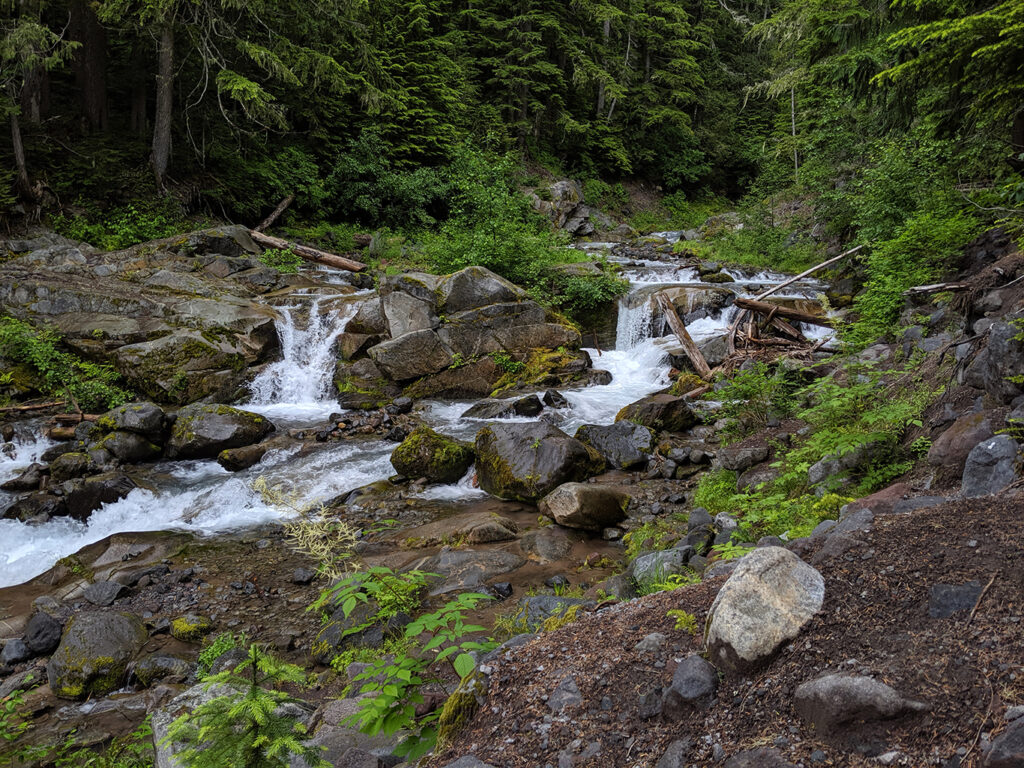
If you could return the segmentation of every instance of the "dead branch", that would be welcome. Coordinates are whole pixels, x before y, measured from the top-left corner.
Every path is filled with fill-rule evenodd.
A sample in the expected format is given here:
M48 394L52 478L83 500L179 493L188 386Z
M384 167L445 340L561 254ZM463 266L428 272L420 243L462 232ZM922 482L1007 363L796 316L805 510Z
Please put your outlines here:
M250 233L254 242L267 248L278 250L290 249L304 259L346 271L359 272L366 269L366 264L337 255L329 253L307 246L286 241L282 239L270 236L252 229Z
M271 226L290 205L294 200L294 194L290 194L285 197L269 215L259 224L252 230L255 232L262 232Z
M705 358L686 329L685 325L678 315L672 303L664 293L658 293L658 301L671 328L679 340L686 354L698 375L706 381L711 379L711 370Z

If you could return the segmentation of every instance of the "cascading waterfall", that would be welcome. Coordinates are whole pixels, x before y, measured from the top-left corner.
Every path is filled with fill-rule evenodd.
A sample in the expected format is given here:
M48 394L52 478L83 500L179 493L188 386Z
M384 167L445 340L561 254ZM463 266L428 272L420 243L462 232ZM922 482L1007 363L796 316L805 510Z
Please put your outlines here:
M635 303L633 293L619 299L616 333L616 350L625 351L632 349L652 336L653 307L649 296L631 306L631 297Z
M320 300L316 298L309 309L306 328L299 328L296 322L296 307L279 307L282 318L277 325L283 359L267 366L251 384L252 401L245 407L271 417L282 416L292 419L300 418L313 419L326 417L333 410L337 410L337 402L329 397L331 378L334 371L335 343L356 310L351 304L340 312L321 312Z

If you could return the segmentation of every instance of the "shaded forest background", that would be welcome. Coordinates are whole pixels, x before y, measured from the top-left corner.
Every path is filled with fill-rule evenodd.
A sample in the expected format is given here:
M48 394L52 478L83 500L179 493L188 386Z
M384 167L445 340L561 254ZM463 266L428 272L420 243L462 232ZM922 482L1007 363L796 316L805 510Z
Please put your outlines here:
M296 199L280 223L305 239L344 248L348 227L387 228L445 240L432 261L449 265L474 259L500 266L513 255L480 254L482 227L492 244L546 236L517 191L564 175L582 179L589 201L640 227L691 226L711 212L738 205L750 226L719 247L719 256L789 267L806 261L829 240L872 242L868 274L903 283L924 278L986 225L1016 226L1024 196L1024 4L937 0L782 0L738 2L731 0L382 0L375 3L243 0L2 0L0 106L9 125L0 152L0 207L9 223L37 219L101 247L117 247L170 233L202 218L256 223L286 194ZM661 194L657 206L638 206L627 192L638 184Z

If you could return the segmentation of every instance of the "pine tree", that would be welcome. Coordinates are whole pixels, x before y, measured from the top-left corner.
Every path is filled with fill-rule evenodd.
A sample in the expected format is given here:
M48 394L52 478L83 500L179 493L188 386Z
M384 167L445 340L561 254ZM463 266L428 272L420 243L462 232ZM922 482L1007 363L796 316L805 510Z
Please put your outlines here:
M275 687L285 683L304 686L305 674L298 666L279 661L254 644L249 647L248 658L236 667L206 678L206 686L230 691L213 698L174 721L162 743L185 746L176 755L176 760L185 768L287 768L292 756L299 756L312 768L330 768L318 748L302 744L307 732L287 704L293 704L297 700Z

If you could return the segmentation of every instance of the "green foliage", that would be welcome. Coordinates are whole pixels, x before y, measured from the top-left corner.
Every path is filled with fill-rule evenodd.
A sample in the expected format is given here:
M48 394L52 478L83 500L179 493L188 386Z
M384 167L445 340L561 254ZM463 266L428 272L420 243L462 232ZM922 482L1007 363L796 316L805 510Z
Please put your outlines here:
M76 747L75 733L71 733L52 758L55 768L152 768L156 756L153 744L153 733L149 717L132 732L125 736L114 739L107 747L100 749L93 747Z
M19 711L24 703L24 690L17 689L0 698L0 766L10 765L13 761L12 744L28 729L30 724Z
M799 386L794 375L780 363L772 367L757 360L751 369L737 372L728 379L727 386L706 396L722 401L720 416L728 422L724 432L725 442L741 438L745 435L763 428L773 419L781 419L790 416L796 408L794 393Z
M523 371L527 365L524 362L515 360L506 352L495 352L490 355L499 369L506 373L514 375Z
M60 337L56 331L48 328L35 328L26 322L10 317L0 316L0 358L29 365L38 378L34 383L45 395L66 396L85 411L103 411L128 401L132 394L118 385L119 377L111 367L85 361L72 354L58 349Z
M488 650L494 644L467 639L469 635L484 631L483 627L465 623L465 614L490 597L481 594L463 593L433 612L424 613L405 626L401 638L403 642L393 647L394 653L372 661L370 667L354 679L363 682L360 692L377 694L361 701L359 712L350 721L367 734L410 732L395 753L414 761L433 748L437 738L436 722L441 712L436 711L422 718L416 719L416 706L425 700L419 688L435 678L428 673L432 665L446 660L459 677L464 677L473 669L474 661L469 651ZM324 591L316 605L334 605L340 607L345 617L349 617L359 603L375 602L378 607L371 622L382 621L399 612L412 612L419 604L418 596L430 574L415 571L398 574L386 567L377 566L342 579L338 584ZM344 636L369 626L365 624L345 631Z
M219 635L202 649L199 655L197 665L197 677L201 680L206 680L214 662L224 654L233 649L247 646L246 635L227 632Z
M752 547L730 541L728 542L714 545L711 550L714 558L718 560L730 560L739 558L751 551Z
M693 503L695 507L703 507L713 516L723 512L733 511L730 501L737 491L737 474L733 471L721 469L711 471L702 475L694 492Z
M162 198L154 203L134 203L101 212L93 206L88 206L90 213L68 216L60 214L50 222L56 231L74 240L83 241L103 250L118 250L141 242L168 237L180 231L185 226L179 211L171 198Z
M282 249L267 249L258 257L261 262L271 267L284 274L293 274L297 273L304 262L303 258L297 254L290 248Z
M219 694L173 721L162 744L178 743L184 746L175 758L186 768L283 768L289 765L293 756L300 757L310 765L325 768L328 764L322 757L320 748L305 745L306 731L295 715L280 706L297 700L277 687L283 685L303 687L307 677L301 668L278 660L254 644L249 646L247 659L236 667L208 677L205 685Z
M673 618L675 621L674 629L684 631L695 637L698 630L697 622L696 618L693 614L681 609L669 609L666 614L669 618Z
M642 525L626 533L623 537L627 559L632 560L645 552L664 549L682 536L681 521L677 520L656 520Z

